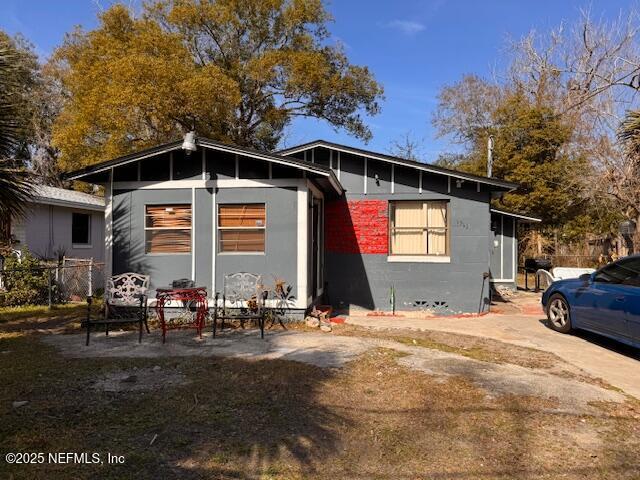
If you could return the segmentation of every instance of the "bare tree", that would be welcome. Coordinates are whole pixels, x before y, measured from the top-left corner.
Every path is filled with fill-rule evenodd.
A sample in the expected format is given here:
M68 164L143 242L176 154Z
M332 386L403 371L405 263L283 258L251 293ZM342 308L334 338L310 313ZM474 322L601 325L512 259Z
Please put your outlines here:
M475 142L479 136L486 136L492 124L492 116L504 95L504 87L494 82L489 81L475 75L465 75L460 81L452 85L445 86L438 95L438 106L432 118L432 123L436 129L438 138L450 137L453 142L469 146Z
M573 125L573 138L566 148L589 159L592 168L587 172L576 172L566 178L583 184L581 191L585 198L603 209L614 208L628 218L636 219L640 213L640 181L638 177L638 151L634 154L629 148L628 137L626 144L618 138L617 133L627 111L637 107L637 95L640 84L640 16L636 10L632 9L612 21L594 20L589 10L582 11L580 19L572 26L563 25L546 34L532 32L520 40L509 44L509 50L514 53L506 81L526 92L537 102L552 106L553 110Z
M391 142L388 152L392 155L409 160L418 161L422 161L423 154L424 138L415 138L410 131L405 133L399 138Z

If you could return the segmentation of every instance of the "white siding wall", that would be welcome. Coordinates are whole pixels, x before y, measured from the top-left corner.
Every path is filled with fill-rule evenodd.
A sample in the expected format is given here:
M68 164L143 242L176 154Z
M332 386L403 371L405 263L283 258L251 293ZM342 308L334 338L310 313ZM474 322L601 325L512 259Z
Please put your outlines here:
M18 246L26 246L34 254L44 257L53 257L58 250L64 250L66 257L81 258L93 258L97 261L104 261L104 212L49 205L36 204L31 207L26 217L11 228L20 243ZM91 246L74 247L72 243L72 212L91 214Z

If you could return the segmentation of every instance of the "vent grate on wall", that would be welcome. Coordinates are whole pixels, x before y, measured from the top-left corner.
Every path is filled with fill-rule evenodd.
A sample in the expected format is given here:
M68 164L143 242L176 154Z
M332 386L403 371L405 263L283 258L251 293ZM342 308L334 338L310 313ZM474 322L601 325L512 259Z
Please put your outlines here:
M440 311L445 310L449 308L448 302L441 300L427 300L422 299L418 300L414 300L411 305L414 307L426 310L435 310Z

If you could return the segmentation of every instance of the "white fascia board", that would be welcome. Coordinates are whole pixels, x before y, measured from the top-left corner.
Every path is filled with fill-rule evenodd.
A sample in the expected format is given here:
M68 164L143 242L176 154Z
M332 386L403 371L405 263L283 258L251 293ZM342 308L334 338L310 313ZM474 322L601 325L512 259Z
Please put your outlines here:
M218 180L183 180L148 182L114 182L114 188L117 190L136 189L143 190L166 189L181 189L204 188L252 188L275 187L296 187L302 184L307 184L305 179L237 179L222 179Z
M358 156L365 157L397 165L413 168L435 174L462 179L469 181L476 181L491 185L505 187L496 182L491 181L489 178L480 180L457 172L451 171L443 172L430 167L429 164L415 165L409 165L401 161L397 161L387 157L378 155L374 153L363 153L363 152L333 145L320 141L287 150L282 151L281 155L288 156L311 148L322 147Z
M94 205L92 204L87 204L79 202L68 201L57 199L53 199L36 197L30 203L39 204L57 206L61 207L78 209L96 211L102 212L105 210L105 206Z
M537 223L541 222L540 218L526 216L526 215L512 213L499 210L491 208L489 212L511 217L525 220Z
M329 177L331 172L310 166L301 165L297 163L289 161L285 158L281 160L269 155L265 155L255 152L248 152L228 146L224 146L209 144L205 141L198 140L198 145L209 149L226 152L266 161L296 168L306 171L312 172L319 175ZM114 165L106 166L95 170L90 173L80 174L68 178L72 181L88 174L93 174L102 172L134 162L180 149L180 145L170 147L150 153L138 156Z

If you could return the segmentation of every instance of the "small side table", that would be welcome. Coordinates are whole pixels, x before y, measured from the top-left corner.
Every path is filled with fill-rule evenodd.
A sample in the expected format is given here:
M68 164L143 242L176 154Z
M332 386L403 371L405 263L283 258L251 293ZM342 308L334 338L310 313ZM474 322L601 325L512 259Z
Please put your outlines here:
M156 297L157 301L155 307L160 323L162 331L162 340L164 344L166 340L166 333L169 328L168 323L165 318L165 308L172 308L167 305L171 302L175 302L185 310L191 312L191 309L195 307L195 314L192 322L184 326L195 328L200 338L202 338L202 331L205 325L205 321L208 311L207 291L205 287L180 288L166 287L156 288Z

